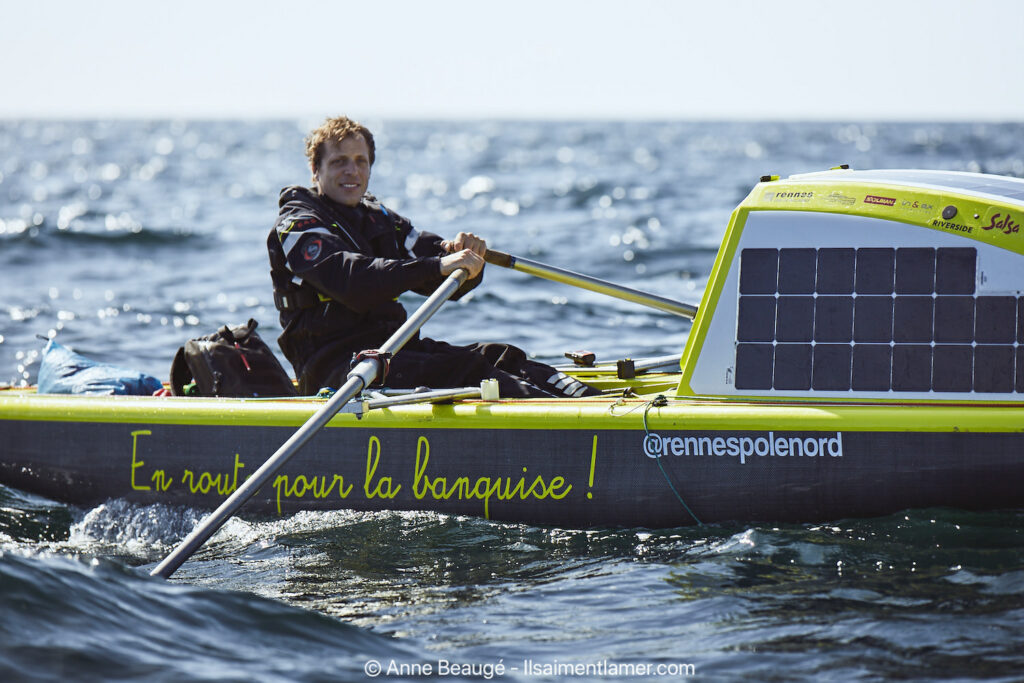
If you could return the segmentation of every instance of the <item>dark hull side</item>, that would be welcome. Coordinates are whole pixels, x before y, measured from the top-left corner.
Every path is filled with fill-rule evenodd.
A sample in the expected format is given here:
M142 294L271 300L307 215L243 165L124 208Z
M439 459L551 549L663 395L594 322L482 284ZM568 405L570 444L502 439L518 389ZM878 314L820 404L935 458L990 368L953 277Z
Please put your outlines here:
M1011 433L947 432L713 432L667 431L649 437L639 430L410 428L376 429L330 427L316 436L242 510L243 516L286 515L302 510L423 510L569 528L608 526L663 528L695 523L680 497L700 521L817 521L888 514L907 508L945 506L969 509L1024 508L1024 435ZM295 431L289 427L155 425L7 420L0 423L0 483L71 504L90 506L112 499L213 509Z

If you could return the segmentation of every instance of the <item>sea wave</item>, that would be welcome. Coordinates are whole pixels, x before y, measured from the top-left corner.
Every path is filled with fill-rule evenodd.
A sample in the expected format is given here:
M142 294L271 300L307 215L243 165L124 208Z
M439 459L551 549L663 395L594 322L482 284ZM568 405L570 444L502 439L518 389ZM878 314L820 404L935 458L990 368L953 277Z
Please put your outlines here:
M242 593L189 586L151 579L111 561L48 555L26 555L9 551L0 552L0 604L4 604L4 617L0 622L0 675L9 680L159 680L163 681L246 680L261 681L338 680L362 675L365 658L409 658L416 652L405 644L341 622L333 618Z

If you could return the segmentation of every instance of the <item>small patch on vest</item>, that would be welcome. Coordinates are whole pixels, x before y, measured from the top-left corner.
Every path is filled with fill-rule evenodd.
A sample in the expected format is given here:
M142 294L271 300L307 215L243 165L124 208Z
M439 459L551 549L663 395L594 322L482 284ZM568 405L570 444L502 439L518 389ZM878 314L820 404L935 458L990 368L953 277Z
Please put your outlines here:
M306 261L314 261L319 257L322 251L322 241L319 239L313 239L307 243L303 250L303 256Z

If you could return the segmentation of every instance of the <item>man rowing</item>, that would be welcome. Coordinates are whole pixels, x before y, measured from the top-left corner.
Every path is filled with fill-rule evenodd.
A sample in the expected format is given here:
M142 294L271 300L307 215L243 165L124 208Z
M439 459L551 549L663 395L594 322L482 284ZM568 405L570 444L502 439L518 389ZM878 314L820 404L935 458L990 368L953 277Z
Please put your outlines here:
M313 130L306 140L306 151L313 177L313 187L290 186L281 190L278 218L267 240L275 298L283 331L277 341L294 368L302 395L314 394L321 388L342 386L356 354L377 349L407 318L398 296L408 291L428 295L459 267L470 276L452 298L458 298L481 283L487 242L470 232L460 232L450 240L414 228L410 221L383 206L367 191L375 155L374 135L364 126L346 117L335 117ZM586 396L601 393L548 366L528 359L521 349L501 342L456 346L416 335L391 359L385 385L394 388L475 386L485 379L496 379L503 397Z

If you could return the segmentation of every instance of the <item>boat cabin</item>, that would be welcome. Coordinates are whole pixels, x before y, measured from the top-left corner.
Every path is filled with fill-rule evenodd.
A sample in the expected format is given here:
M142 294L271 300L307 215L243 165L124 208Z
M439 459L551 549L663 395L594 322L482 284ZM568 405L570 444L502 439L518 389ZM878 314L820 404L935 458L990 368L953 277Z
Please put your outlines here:
M1024 238L1024 179L945 171L891 170L857 171L841 168L825 172L762 179L733 213L683 355L679 396L950 402L1019 401L1024 397Z

